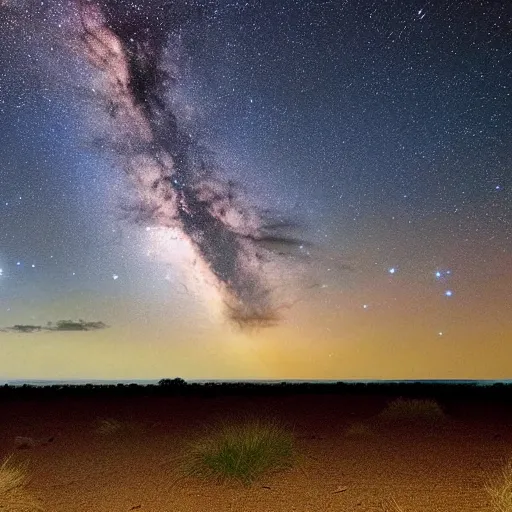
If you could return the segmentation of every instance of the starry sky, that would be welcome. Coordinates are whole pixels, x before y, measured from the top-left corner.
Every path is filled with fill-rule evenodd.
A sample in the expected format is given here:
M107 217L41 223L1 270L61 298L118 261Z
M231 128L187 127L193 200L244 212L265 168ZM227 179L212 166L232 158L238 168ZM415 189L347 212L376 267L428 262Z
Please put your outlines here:
M187 379L504 379L512 376L512 52L511 7L507 1L284 1L149 0L95 3L84 0L0 0L0 329L0 379L147 379L178 376ZM21 334L11 327L79 319L105 322L106 328L78 331L50 328ZM159 213L135 219L126 210L133 196L159 202ZM272 320L269 325L240 325L229 316L230 304ZM219 196L208 200L210 218L198 206L209 191L197 160L211 166ZM98 42L119 60L97 66L89 50ZM124 63L140 65L116 97L109 75L121 83ZM152 88L152 55L172 78ZM290 228L283 237L264 231L268 214ZM168 193L159 196L146 182L156 171ZM242 207L234 206L226 190L233 184Z

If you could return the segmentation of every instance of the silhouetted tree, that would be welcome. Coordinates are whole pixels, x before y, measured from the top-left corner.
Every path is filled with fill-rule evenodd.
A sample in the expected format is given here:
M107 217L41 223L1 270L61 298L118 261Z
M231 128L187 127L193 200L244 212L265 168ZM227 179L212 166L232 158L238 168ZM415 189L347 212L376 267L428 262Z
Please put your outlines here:
M176 378L172 379L167 378L159 380L158 385L162 387L175 387L186 386L187 384L185 380L181 378Z

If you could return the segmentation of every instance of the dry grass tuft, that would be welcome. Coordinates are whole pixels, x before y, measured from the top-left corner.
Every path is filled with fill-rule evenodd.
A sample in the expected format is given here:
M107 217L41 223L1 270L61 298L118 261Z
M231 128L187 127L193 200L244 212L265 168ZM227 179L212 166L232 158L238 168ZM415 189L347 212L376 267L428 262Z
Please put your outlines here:
M95 432L100 435L109 436L123 432L131 432L135 430L135 427L132 423L122 422L113 418L98 418L95 423Z
M12 461L12 456L4 459L0 467L0 510L7 512L29 512L42 511L43 509L38 503L36 499L31 496L25 489L27 482L27 475L25 467L21 465L15 465Z
M415 423L424 425L429 424L435 424L445 419L445 415L438 403L434 400L426 399L407 399L399 398L390 402L384 410L379 414L378 418L383 422L396 423Z
M292 466L295 457L293 442L293 435L275 421L266 421L254 419L243 422L222 423L197 440L189 444L188 449L182 458L181 468L186 476L212 477L221 481L228 479L237 480L248 486L265 472L281 470Z
M502 470L501 479L491 481L485 488L485 489L491 500L492 510L496 512L512 512L512 460L510 460Z
M348 437L365 437L374 436L375 434L374 430L372 430L371 426L365 423L361 422L354 422L345 430L344 435Z
M403 508L402 507L398 505L397 501L393 498L381 502L381 506L382 512L405 512Z

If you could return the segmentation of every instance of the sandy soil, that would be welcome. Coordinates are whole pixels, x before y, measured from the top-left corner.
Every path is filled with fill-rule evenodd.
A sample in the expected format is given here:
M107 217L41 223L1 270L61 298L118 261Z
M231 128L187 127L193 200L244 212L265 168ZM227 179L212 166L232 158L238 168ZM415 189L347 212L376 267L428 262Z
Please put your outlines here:
M6 402L0 404L0 456L15 452L16 460L28 462L32 476L29 491L42 501L48 512L209 512L260 512L394 511L398 509L381 505L394 497L404 512L491 511L484 486L490 478L499 476L502 467L512 455L511 418L506 409L480 406L451 414L448 421L433 429L413 428L396 425L372 427L372 434L347 435L347 428L356 421L372 425L372 418L383 408L383 398L340 396L292 396L265 398L212 398L156 397L103 401L59 399L44 403L28 402ZM185 442L200 433L203 426L227 416L249 413L265 414L279 419L294 427L297 450L305 456L302 466L263 478L248 489L237 483L220 484L192 479L179 480L173 458L181 453ZM120 430L110 435L100 435L96 430L97 418L112 418L136 427L132 430ZM55 437L52 443L24 450L15 450L14 436Z

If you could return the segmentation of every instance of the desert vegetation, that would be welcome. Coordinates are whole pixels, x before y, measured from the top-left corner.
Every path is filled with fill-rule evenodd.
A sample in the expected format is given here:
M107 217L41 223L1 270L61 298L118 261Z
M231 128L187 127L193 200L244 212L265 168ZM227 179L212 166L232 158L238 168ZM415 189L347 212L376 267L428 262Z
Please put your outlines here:
M507 463L502 469L500 478L491 479L489 483L485 487L485 489L490 498L493 512L512 512L512 459L507 462Z
M374 436L375 432L369 424L362 422L358 421L350 424L346 429L344 433L346 437L359 437Z
M232 423L220 423L203 436L190 443L182 459L181 468L186 476L211 477L220 481L235 479L246 485L250 484L265 472L281 470L293 466L295 455L293 434L274 420L251 419Z
M512 460L497 476L494 461L500 459L510 442L508 409L499 405L493 417L489 404L508 404L511 387L495 386L482 389L470 386L310 384L189 383L179 378L161 380L158 384L98 384L0 387L0 403L3 407L4 431L1 448L4 454L15 448L15 459L38 466L28 488L26 467L6 458L0 469L0 512L29 512L42 509L30 494L31 489L51 512L120 510L139 509L150 503L154 510L229 510L223 505L237 501L240 510L357 510L374 510L384 512L414 512L418 510L466 510L467 501L458 506L460 496L477 503L470 509L488 512L512 512ZM425 489L424 480L442 490L437 494ZM481 469L493 472L487 485ZM422 430L423 425L433 426L433 430Z
M431 399L424 399L412 398L406 399L399 397L389 402L383 411L379 414L378 419L383 422L397 424L403 423L408 424L412 423L426 425L435 424L445 419L445 414L437 402Z
M95 423L95 432L100 435L105 435L103 436L111 435L123 430L127 426L114 418L98 418Z
M26 467L22 465L14 463L12 455L4 459L0 466L0 510L7 512L31 512L42 511L43 509L35 499L27 492L26 487L28 479Z

